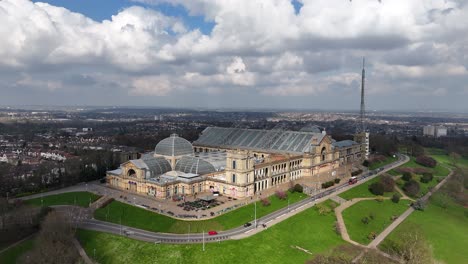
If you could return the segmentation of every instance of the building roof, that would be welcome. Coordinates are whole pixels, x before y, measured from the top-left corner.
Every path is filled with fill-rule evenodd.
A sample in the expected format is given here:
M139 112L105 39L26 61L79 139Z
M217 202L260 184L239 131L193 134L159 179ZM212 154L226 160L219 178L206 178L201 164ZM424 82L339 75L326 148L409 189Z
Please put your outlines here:
M354 145L358 145L360 144L352 140L344 140L342 141L337 141L332 143L333 146L336 147L340 148L345 147L349 147Z
M165 173L172 170L170 163L167 160L162 157L153 157L149 155L145 155L140 159L134 160L130 160L130 162L140 169L146 169L147 171L145 177L146 178L151 178Z
M210 163L209 162L197 157L189 156L185 156L178 160L175 167L175 171L200 175L208 174L216 171L215 167Z
M317 133L321 133L321 129L316 125L307 125L303 127L298 131L305 132L310 132Z
M290 153L295 153L295 154L307 152L311 151L311 145L319 145L325 135L320 133L292 131L270 130L246 129L234 128L207 127L201 134L198 140L194 141L194 145L217 148L221 147L233 149L249 149L269 152Z
M226 166L227 151L210 151L208 152L199 152L195 153L195 157L198 157L208 162L214 166L217 171L224 170Z
M185 139L180 137L176 134L172 134L170 137L162 140L156 145L155 150L155 154L159 155L168 156L176 156L189 155L193 154L193 147L191 143Z

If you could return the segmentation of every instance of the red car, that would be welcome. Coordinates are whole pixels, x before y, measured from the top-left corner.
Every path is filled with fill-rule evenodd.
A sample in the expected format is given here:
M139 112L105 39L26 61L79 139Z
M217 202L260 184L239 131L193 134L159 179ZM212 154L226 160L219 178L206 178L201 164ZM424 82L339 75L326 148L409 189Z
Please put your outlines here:
M210 231L209 230L208 235L216 235L219 234L215 231Z
M357 183L357 177L351 177L348 182L349 186L350 185Z

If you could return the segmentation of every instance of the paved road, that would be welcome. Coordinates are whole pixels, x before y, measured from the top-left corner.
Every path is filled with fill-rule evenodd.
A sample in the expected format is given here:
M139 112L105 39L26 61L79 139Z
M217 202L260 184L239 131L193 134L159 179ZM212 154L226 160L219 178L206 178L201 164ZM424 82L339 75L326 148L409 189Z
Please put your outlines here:
M395 162L385 166L377 170L368 172L358 178L358 183L351 185L345 184L329 189L298 202L274 212L261 218L257 219L257 229L254 222L251 227L240 227L220 232L216 235L210 236L201 233L193 234L172 234L151 232L140 229L129 227L93 219L87 219L82 221L79 225L80 228L93 230L121 235L125 235L132 238L140 240L158 243L168 243L172 244L183 243L190 243L215 242L231 239L237 239L247 237L264 230L262 224L269 226L280 222L318 203L342 192L346 191L375 177L380 174L399 166L410 159L404 155L398 155L399 159Z

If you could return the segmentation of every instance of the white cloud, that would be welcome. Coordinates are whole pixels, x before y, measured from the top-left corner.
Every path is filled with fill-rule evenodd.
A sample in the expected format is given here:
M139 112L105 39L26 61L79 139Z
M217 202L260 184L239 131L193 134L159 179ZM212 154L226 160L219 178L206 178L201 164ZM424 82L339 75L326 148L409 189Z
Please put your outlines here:
M172 85L169 79L165 76L147 76L143 77L134 78L130 92L130 95L141 96L145 96L149 95L154 96L165 96L169 95L172 90Z
M33 88L39 86L55 91L66 88L65 76L99 74L93 88L117 86L135 98L146 96L172 96L178 92L206 94L241 91L248 91L259 98L266 95L317 95L347 91L359 83L360 61L362 56L367 56L370 62L368 68L369 92L377 94L393 93L398 81L406 82L401 86L425 92L432 89L430 94L449 96L453 91L466 89L468 60L468 23L462 23L468 15L468 6L454 0L397 0L387 1L365 0L356 1L330 0L301 0L303 6L298 14L289 0L253 0L249 1L211 0L134 0L154 4L153 8L128 7L104 21L95 21L83 15L53 5L25 0L0 0L0 36L5 36L0 43L0 69L7 75L12 72L12 84ZM158 4L163 2L183 6L193 15L200 15L215 24L211 33L206 34L185 24L183 17L171 17L158 12ZM4 87L11 87L5 79L0 81ZM438 78L437 84L430 81Z

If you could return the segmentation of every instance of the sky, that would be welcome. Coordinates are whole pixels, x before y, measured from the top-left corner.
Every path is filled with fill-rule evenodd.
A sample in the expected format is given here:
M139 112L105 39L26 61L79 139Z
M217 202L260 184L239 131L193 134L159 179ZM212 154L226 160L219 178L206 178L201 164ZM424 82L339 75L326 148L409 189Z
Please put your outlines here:
M13 0L0 0L0 105L81 105L174 107L354 110L359 108L362 59L366 58L366 109L371 110L428 110L468 111L468 4L461 0L264 0L53 0L45 1Z

